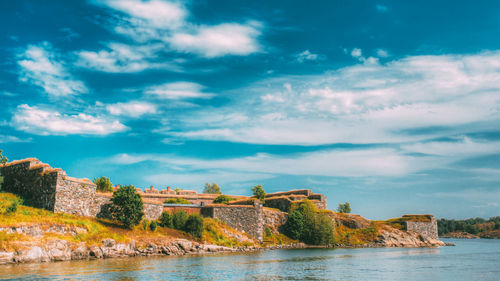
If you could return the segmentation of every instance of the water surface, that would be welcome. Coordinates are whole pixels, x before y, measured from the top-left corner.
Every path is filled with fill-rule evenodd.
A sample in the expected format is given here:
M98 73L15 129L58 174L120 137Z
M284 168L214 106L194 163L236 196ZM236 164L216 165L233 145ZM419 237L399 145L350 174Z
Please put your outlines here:
M436 249L416 249L394 248L370 249L308 249L264 251L247 254L242 253L218 255L171 257L156 257L116 259L34 264L10 265L0 266L0 279L27 280L200 280L455 280L500 280L500 240L488 240L482 239L474 240L442 239L447 242L456 243L456 247L444 247Z

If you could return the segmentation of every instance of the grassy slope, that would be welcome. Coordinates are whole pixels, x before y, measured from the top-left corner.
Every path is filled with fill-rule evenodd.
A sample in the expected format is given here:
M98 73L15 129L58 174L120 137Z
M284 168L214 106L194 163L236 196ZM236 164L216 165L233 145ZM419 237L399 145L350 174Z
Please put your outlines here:
M43 237L35 238L21 234L8 234L5 232L0 232L0 250L10 250L25 247L28 241L35 244L54 239L62 239L77 243L83 242L89 245L100 244L103 239L110 238L122 243L126 243L133 239L139 247L152 243L182 238L192 240L197 240L188 234L174 229L158 227L154 232L148 229L144 230L142 223L132 229L125 229L110 221L59 213L55 213L42 209L19 205L15 212L7 213L6 209L15 202L21 202L20 198L10 193L0 193L0 227L5 227L39 225L43 230L53 225L75 227L83 228L87 230L79 233L74 236L70 234L65 235L52 233L46 233ZM234 233L238 234L237 230L232 229L220 222L206 218L204 231L202 241L219 245L230 246L240 246L252 244L248 242L241 243L236 239L226 233Z

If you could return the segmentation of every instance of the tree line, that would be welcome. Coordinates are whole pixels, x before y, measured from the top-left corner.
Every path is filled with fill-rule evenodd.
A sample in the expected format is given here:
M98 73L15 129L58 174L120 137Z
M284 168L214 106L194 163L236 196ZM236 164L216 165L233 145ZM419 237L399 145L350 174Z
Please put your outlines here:
M438 219L438 229L439 235L442 235L453 232L466 232L472 234L477 234L483 231L490 230L500 230L500 216L495 216L497 217L492 217L487 220L483 218L471 218L463 220L445 219Z

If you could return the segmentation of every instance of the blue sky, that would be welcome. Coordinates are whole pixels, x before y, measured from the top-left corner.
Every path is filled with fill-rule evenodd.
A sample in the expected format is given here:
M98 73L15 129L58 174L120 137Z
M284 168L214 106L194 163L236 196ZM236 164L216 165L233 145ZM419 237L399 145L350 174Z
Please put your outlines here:
M163 188L170 186L201 191L205 182L217 182L228 194L249 194L252 186L261 183L268 192L299 188L308 188L327 195L330 209L348 200L356 212L373 219L395 217L407 213L432 213L439 217L459 218L500 215L500 5L497 1L386 1L115 1L97 0L93 1L1 1L0 6L0 102L0 147L11 160L36 157L77 177L109 176L114 183Z

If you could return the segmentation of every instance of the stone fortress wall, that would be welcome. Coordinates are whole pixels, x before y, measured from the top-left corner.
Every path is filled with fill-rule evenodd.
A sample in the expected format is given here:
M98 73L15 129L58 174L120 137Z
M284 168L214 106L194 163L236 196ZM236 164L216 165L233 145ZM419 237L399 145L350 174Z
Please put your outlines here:
M434 239L438 239L438 232L437 219L432 215L406 215L402 217L408 216L424 218L424 217L428 219L428 221L411 221L413 220L406 221L406 230L415 232L423 236Z
M264 229L269 226L275 233L286 222L288 210L292 203L305 199L309 199L320 209L327 209L326 195L312 193L309 189L294 190L267 194L263 205L259 200L248 196L228 196L238 199L227 204L211 204L218 194L200 194L194 191L183 190L175 191L168 188L164 190L157 190L152 187L144 191L137 189L143 200L144 206L145 219L152 220L158 219L163 211L172 212L178 210L185 210L188 214L197 213L218 219L232 227L249 235L262 242ZM69 177L62 169L55 169L35 158L30 158L22 160L15 161L0 165L0 171L4 179L3 190L19 195L25 199L26 204L52 211L90 217L109 218L112 193L102 193L96 192L96 186L89 179L80 179ZM429 220L407 221L406 225L407 231L413 231L431 238L437 238L437 220L429 214ZM164 204L165 200L172 198L183 198L194 204L183 206L179 204Z

